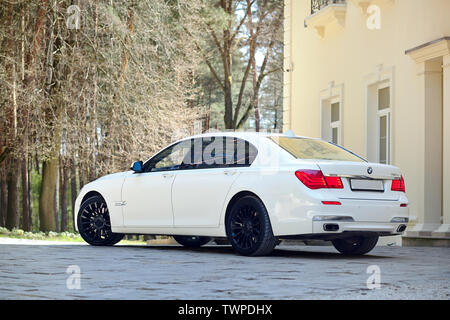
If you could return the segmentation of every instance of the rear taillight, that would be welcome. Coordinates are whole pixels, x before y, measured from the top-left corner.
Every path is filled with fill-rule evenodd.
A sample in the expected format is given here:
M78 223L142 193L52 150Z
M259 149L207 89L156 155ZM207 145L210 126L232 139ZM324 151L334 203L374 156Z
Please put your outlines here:
M338 177L325 177L321 170L299 170L295 172L296 177L306 186L311 189L331 188L338 189L342 189L343 185L341 179Z
M341 189L343 188L343 185L340 177L325 177L325 182L326 180L327 186L328 188Z
M400 179L396 179L392 180L392 184L391 189L392 191L396 191L405 192L405 185L403 177L401 175Z
M341 205L341 202L335 201L322 201L322 204L327 205Z

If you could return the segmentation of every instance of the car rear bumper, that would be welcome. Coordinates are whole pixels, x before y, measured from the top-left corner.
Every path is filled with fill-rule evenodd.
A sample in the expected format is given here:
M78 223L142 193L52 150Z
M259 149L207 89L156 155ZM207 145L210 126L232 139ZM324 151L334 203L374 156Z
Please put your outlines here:
M381 235L393 235L402 234L406 228L407 222L397 223L368 222L354 221L337 221L330 220L326 221L313 221L313 227L312 234L329 234L347 232L375 232Z
M380 235L395 235L403 233L409 220L409 208L400 206L403 203L407 203L407 199L401 199L404 201L397 201L349 200L338 199L342 205L328 205L316 207L316 210L310 211L308 215L312 220L312 233L317 234L326 234L348 232L376 232Z
M399 230L400 226L404 225L403 229L405 228L408 222L409 214L409 208L401 206L409 201L405 197L396 201L386 201L342 199L327 199L327 200L339 202L339 205L324 205L323 203L315 201L305 202L298 201L296 205L288 206L287 203L296 203L286 201L275 210L271 211L277 213L271 219L273 223L273 231L276 236L280 236L310 234L329 234L358 231L365 232L376 232L381 235L394 235L401 234L405 230ZM323 226L327 224L333 224L338 226L334 229L327 229Z

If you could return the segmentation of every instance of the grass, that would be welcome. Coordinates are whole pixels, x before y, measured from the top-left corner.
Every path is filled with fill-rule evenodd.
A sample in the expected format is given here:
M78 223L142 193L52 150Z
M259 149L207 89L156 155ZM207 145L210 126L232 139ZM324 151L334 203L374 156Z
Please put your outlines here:
M72 242L79 242L83 243L85 242L82 238L78 233L64 232L59 233L50 231L51 232L27 232L21 229L17 229L9 230L3 227L0 227L0 237L4 237L20 239L41 240L57 241ZM133 245L141 244L145 244L145 241L141 240L122 240L119 244L135 244Z

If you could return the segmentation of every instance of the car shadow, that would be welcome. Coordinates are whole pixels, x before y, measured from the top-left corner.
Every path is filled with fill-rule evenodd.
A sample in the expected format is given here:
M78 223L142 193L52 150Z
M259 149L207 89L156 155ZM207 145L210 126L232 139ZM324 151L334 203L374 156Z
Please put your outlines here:
M312 251L311 248L319 248L321 247L305 246L308 250L303 250L300 248L291 248L281 247L275 248L273 252L265 257L297 258L324 259L331 259L360 260L383 259L397 258L398 257L376 254L369 254L358 256L344 255L338 252L321 251L320 249ZM179 251L203 254L212 254L210 253L223 254L238 255L231 246L227 245L221 246L208 245L200 248L188 248L178 245L149 245L145 246L125 245L117 245L114 247L134 247L149 250Z
M275 257L300 258L326 259L343 259L347 260L351 259L358 260L380 259L395 258L391 256L369 254L357 256L347 255L342 254L338 252L334 252L322 251L319 250L315 251L278 248L272 252L271 256Z

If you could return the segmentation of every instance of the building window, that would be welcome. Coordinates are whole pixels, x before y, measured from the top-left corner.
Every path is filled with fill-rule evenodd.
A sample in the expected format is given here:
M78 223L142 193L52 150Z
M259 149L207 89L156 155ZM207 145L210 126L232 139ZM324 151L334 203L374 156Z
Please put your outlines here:
M341 144L341 102L336 98L322 101L322 139L331 142L335 144Z
M388 164L390 163L389 151L390 149L390 87L378 88L378 108L377 112L378 136L378 163Z
M343 122L343 117L342 110L344 103L343 98L344 88L344 84L335 85L334 81L331 81L326 89L321 90L319 95L320 99L320 114L321 136L323 140L336 144L343 145L343 136L342 132Z
M339 144L340 138L339 140L340 132L340 105L339 101L331 104L331 120L330 124L331 130L331 142L335 144Z
M376 66L375 72L369 74L365 76L365 85L366 91L365 100L366 148L366 156L369 161L387 164L392 164L395 160L394 147L393 143L395 142L394 138L391 132L394 125L395 109L394 102L395 84L394 79L395 71L395 67L385 67L381 64Z

